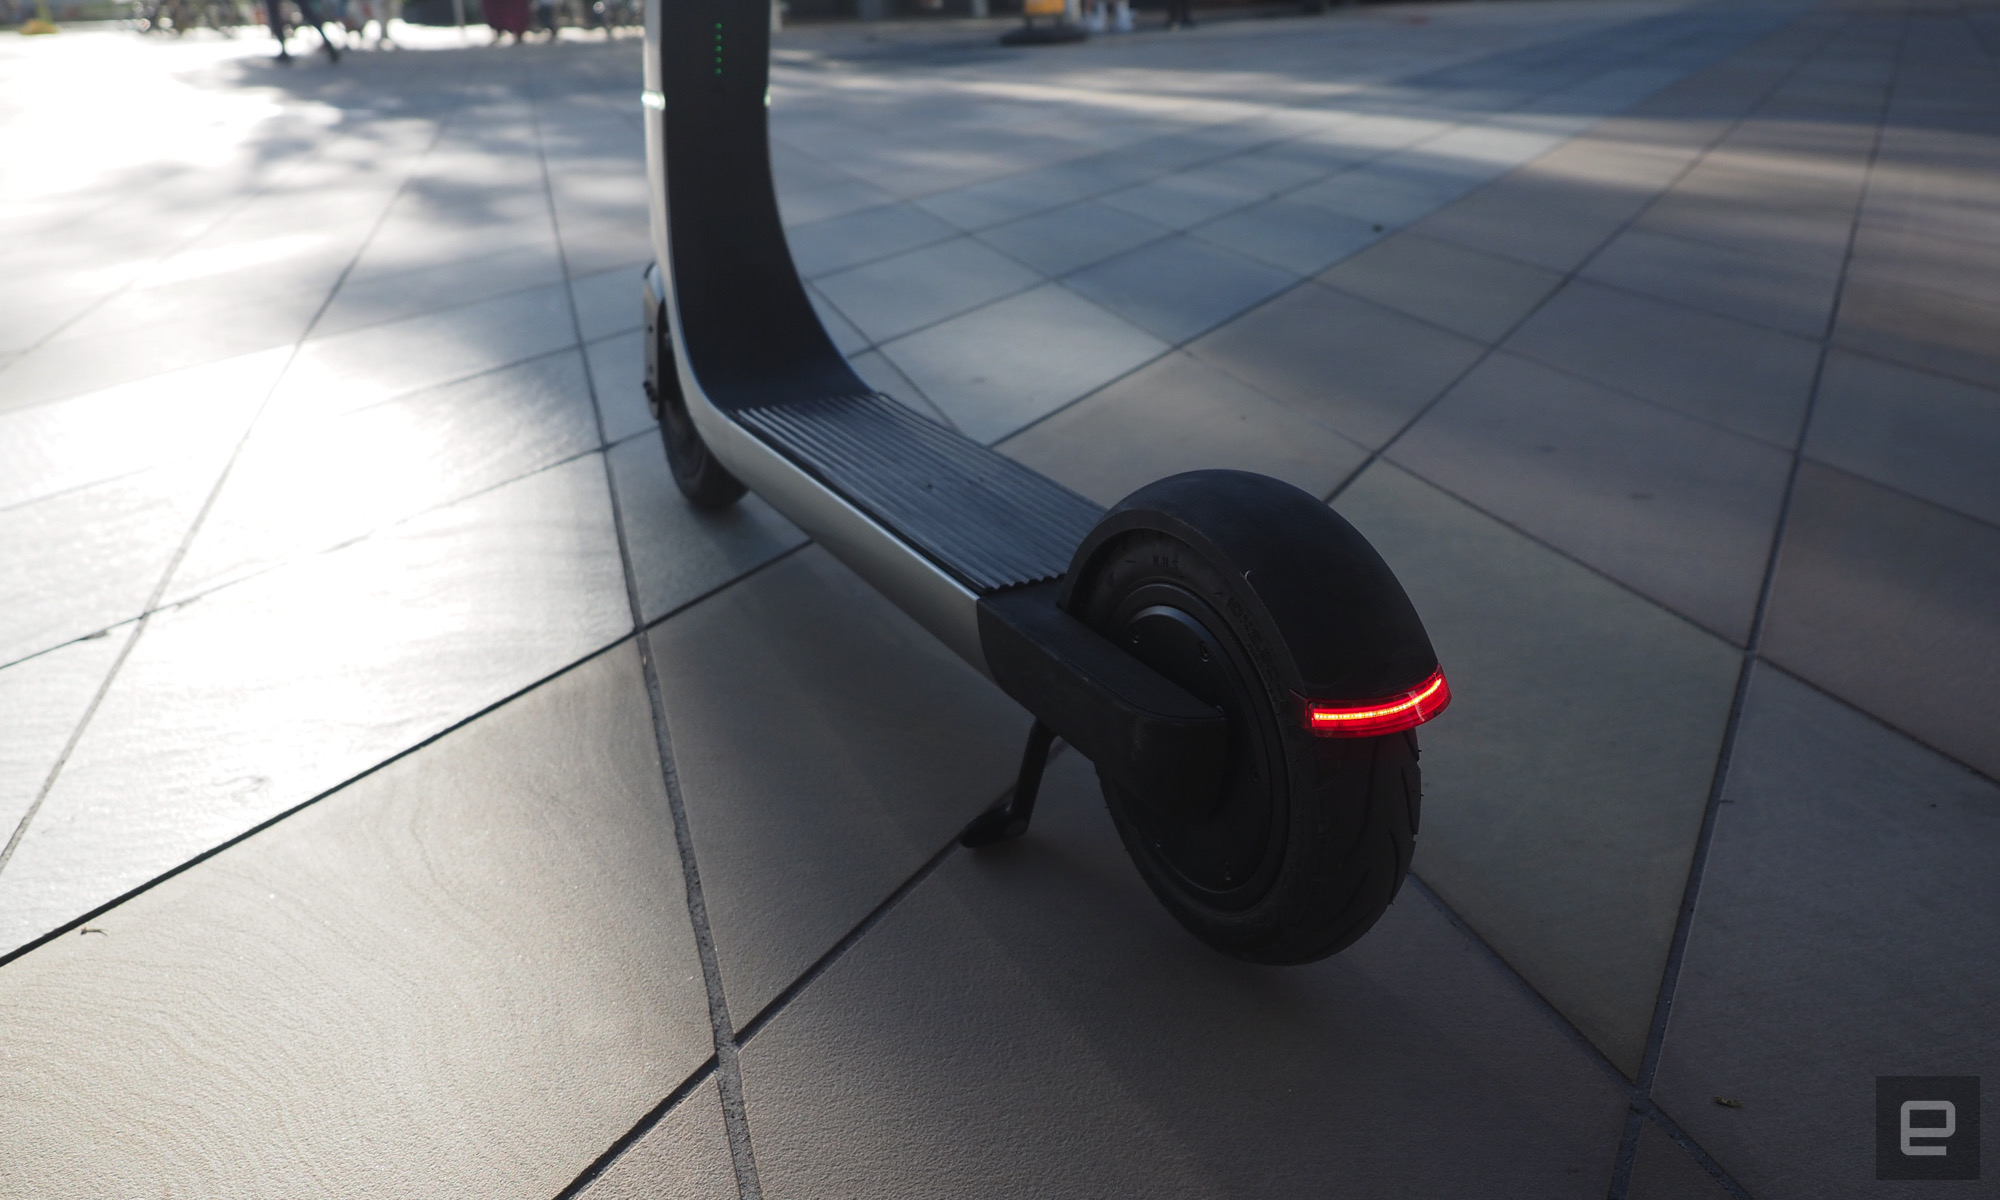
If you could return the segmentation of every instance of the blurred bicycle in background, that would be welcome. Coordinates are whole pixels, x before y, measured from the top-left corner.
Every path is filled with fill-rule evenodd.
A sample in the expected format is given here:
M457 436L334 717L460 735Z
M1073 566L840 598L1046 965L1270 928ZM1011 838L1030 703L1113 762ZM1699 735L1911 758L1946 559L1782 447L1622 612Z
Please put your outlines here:
M206 27L233 37L240 27L255 22L255 15L239 0L135 0L133 18L136 26L141 32L183 35L194 29Z
M534 28L545 34L548 40L556 40L560 29L566 27L588 30L603 30L608 38L618 37L621 30L642 30L644 20L641 0L536 0L534 11Z

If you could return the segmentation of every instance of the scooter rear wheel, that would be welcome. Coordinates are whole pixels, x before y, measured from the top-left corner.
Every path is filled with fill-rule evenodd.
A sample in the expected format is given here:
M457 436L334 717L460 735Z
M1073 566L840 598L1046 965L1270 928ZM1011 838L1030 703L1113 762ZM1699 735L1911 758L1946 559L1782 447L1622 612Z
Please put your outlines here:
M1301 727L1288 690L1273 677L1273 652L1258 629L1272 627L1255 592L1238 575L1204 559L1200 551L1161 529L1126 530L1094 555L1091 573L1079 580L1069 608L1080 619L1201 699L1222 708L1229 721L1229 769L1224 793L1203 811L1178 811L1099 777L1116 828L1146 883L1170 912L1201 941L1238 959L1273 964L1304 963L1334 954L1360 938L1388 908L1409 869L1419 817L1420 789L1417 740L1413 730L1372 738L1319 738Z

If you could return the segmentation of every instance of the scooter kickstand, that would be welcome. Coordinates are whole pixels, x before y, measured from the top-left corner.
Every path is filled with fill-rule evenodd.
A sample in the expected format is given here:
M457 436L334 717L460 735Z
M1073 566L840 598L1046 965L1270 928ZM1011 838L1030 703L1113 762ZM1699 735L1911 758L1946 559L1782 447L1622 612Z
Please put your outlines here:
M1030 729L1016 783L1009 796L978 816L966 826L959 839L960 844L968 848L978 848L1021 836L1028 829L1046 762L1056 736L1055 731L1037 719Z

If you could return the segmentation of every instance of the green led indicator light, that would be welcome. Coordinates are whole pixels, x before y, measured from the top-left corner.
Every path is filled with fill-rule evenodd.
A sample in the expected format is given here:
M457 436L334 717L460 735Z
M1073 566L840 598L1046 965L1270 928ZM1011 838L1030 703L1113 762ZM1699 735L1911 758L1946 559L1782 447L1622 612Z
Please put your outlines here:
M722 46L722 22L716 22L714 28L715 74L719 76L723 73Z

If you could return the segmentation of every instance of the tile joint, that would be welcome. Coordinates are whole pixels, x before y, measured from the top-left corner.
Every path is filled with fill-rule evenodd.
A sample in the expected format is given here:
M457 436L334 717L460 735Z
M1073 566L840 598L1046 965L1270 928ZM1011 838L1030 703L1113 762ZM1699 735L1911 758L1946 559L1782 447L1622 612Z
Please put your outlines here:
M687 913L703 977L712 1045L713 1074L720 1094L722 1114L740 1200L762 1200L743 1092L737 1046L732 1037L725 992L675 760L663 692L652 648L610 454L600 455L629 608L684 886ZM562 270L565 292L577 345L584 345L581 318L567 258L541 124L540 97L532 71L526 88L544 199ZM599 447L606 443L604 416L588 354L581 355L586 386L597 422ZM637 1127L593 1162L590 1172L601 1173L645 1131ZM674 1104L672 1094L654 1110L662 1114Z
M1619 1150L1608 1200L1626 1200L1645 1119L1651 1119L1687 1150L1738 1200L1749 1200L1749 1194L1656 1106L1653 1093L1706 868L1751 681L1755 673L1786 530L1813 417L1830 352L1858 230L1896 87L1893 73L1883 89L1863 177L1862 191L1852 219L1831 306L1820 340L1820 349L1772 536L1766 564L1734 692L1661 981L1624 1137ZM1786 77L1786 81L1820 56L1855 20L1849 15ZM1908 43L1910 20L1905 12L1899 22L1895 60L1900 61ZM1782 80L1765 99L1784 86Z

